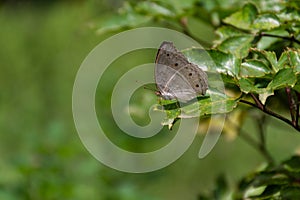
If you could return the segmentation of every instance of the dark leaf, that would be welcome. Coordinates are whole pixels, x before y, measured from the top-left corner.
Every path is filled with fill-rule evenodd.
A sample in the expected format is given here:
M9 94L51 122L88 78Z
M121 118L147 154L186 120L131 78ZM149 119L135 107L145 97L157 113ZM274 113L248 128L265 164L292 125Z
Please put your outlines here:
M293 200L300 199L300 187L290 186L291 187L287 187L281 190L280 195L281 193L281 198L285 200Z

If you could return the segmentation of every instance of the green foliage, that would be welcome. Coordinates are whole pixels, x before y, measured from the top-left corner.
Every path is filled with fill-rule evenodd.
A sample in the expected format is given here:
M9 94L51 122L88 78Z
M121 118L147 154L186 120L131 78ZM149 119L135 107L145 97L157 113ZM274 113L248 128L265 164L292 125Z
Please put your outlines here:
M178 102L172 102L169 100L160 100L167 115L167 119L164 120L163 124L172 127L172 124L176 121L173 121L177 118L184 118L199 117L204 117L209 115L225 113L231 112L237 105L237 100L220 92L216 90L211 90L208 96L198 97L198 101L193 101L186 103L182 103L179 106Z
M215 181L216 185L215 188L210 194L206 194L206 195L201 194L198 196L198 200L203 200L220 199L228 199L230 196L229 184L228 183L225 176L222 174L223 175L219 175Z
M296 49L299 47L299 41L294 39L299 37L299 31L291 31L288 36L278 34L274 35L267 32L275 29L280 33L284 33L284 30L292 30L292 27L296 27L294 23L282 23L285 19L281 18L282 13L285 13L287 8L282 10L277 13L266 13L260 14L257 9L253 4L247 4L240 10L224 19L225 23L223 27L219 28L217 32L221 35L221 42L217 44L216 49L234 55L234 58L243 60L238 68L239 74L233 74L232 79L237 80L237 84L242 92L247 93L251 92L255 94L260 94L268 91L272 93L276 90L286 87L294 87L297 81L297 66L299 65L296 60L299 55L299 50ZM275 51L270 50L271 44L261 45L266 37L273 37L279 40L286 40L290 42L290 45L279 51L273 52ZM236 29L226 28L228 25L236 27ZM258 49L259 45L265 47L262 49ZM229 29L233 30L231 33ZM277 61L277 55L279 58Z
M258 98L254 100L263 111L268 97L273 95L276 91L289 88L294 92L299 92L299 63L300 53L299 49L300 43L300 20L296 20L300 17L299 8L296 4L282 3L277 3L277 9L270 10L267 7L257 8L254 3L247 3L241 9L226 16L219 25L216 32L219 37L212 48L206 50L193 48L184 50L183 51L190 61L201 66L206 66L207 73L218 74L223 77L223 81L226 87L231 86L235 87L235 92L237 96L231 97L224 95L222 101L225 105L225 109L220 109L216 112L209 112L214 104L213 96L209 96L211 103L208 103L209 98L202 98L198 99L200 106L200 116L207 116L213 114L217 114L230 112L237 107L237 102L244 102L248 94ZM150 20L158 19L161 20L168 20L180 27L182 31L186 31L186 20L183 25L182 19L191 16L195 16L195 2L191 2L186 4L175 4L176 8L167 1L163 3L158 1L136 3L133 7L130 3L125 6L127 15L134 13ZM195 112L193 104L180 109L176 107L174 111L165 106L164 108L168 114L168 122L173 123L176 118L192 117ZM202 59L207 52L212 60ZM215 89L210 85L210 91ZM298 122L296 122L295 128L298 128ZM217 98L216 103L221 99Z
M300 156L293 156L293 157L283 162L279 165L275 167L268 167L260 171L250 174L241 180L238 187L238 190L235 195L235 199L254 199L258 200L269 199L300 199L300 186L299 182L300 178Z
M251 30L253 25L254 20L255 20L258 13L258 11L255 5L251 4L246 4L242 9L232 14L228 17L223 20L224 22L228 24L236 27L240 29L249 30Z
M237 0L227 0L223 1L217 0L208 1L204 0L188 0L184 1L178 0L152 0L150 1L125 1L122 7L118 9L115 14L101 19L97 33L102 34L114 31L118 31L131 28L150 25L169 27L186 33L198 38L204 42L208 42L209 41L202 40L201 37L209 37L205 30L211 29L211 23L218 23L218 16L223 15L226 8L242 4ZM194 25L200 23L203 27L199 32ZM210 18L212 12L215 14L215 19Z
M209 77L209 90L205 96L197 98L196 102L192 101L185 104L174 101L162 100L160 102L168 117L162 123L171 127L179 118L200 117L233 112L233 110L242 108L242 113L247 113L247 107L237 106L243 103L259 109L263 112L272 116L292 126L299 131L300 71L300 8L298 3L294 1L263 1L255 0L247 2L237 10L231 10L225 7L229 1L221 3L216 0L209 3L201 1L201 6L195 1L190 0L185 3L171 3L171 1L150 1L125 4L120 15L135 15L144 20L134 20L139 23L131 25L138 26L153 23L163 24L185 33L199 41L203 41L200 35L193 35L189 24L192 19L205 19L213 26L215 26L218 37L209 48L205 49L196 48L186 49L182 51L190 61L201 66L205 66ZM246 177L242 180L236 195L237 199L247 198L252 199L299 199L299 170L295 163L300 163L299 157L294 157L276 167L270 167L264 170ZM267 99L272 96L273 101L282 102L282 96L277 94L285 94L287 99L285 112L290 112L291 119L275 112ZM270 164L274 164L272 159L268 154L265 147L263 130L261 132L261 144L257 147L264 155ZM214 85L216 75L221 76L226 89L226 96L218 84ZM198 199L220 199L220 196L210 195L200 195ZM102 26L99 31L108 31L107 26ZM201 10L205 16L198 15ZM208 54L211 60L204 58ZM128 20L127 25L132 23ZM129 18L125 16L125 20Z
M202 29L192 24L202 21L209 27L217 27L216 33L219 37L214 43L214 48L206 50L214 62L203 60L203 49L187 49L183 52L193 62L206 65L210 80L215 75L220 74L228 89L234 89L238 97L220 92L218 84L211 88L211 93L197 99L200 105L206 105L197 110L196 102L192 102L182 109L184 113L176 107L178 102L162 102L168 114L167 125L171 124L179 117L189 117L200 111L202 117L213 114L226 113L239 109L238 103L248 98L248 93L258 94L260 98L265 98L274 93L281 93L287 85L295 92L300 92L299 71L299 9L296 2L284 3L280 0L270 1L255 0L247 9L251 11L256 4L258 14L252 13L252 22L242 21L242 25L226 23L223 19L228 19L245 1L219 0L204 1L192 0L187 1L175 0L157 0L153 1L135 1L125 2L123 7L118 10L118 14L108 14L105 18L99 8L103 8L102 1L95 6L91 4L53 5L47 7L32 9L28 7L5 7L1 3L1 44L4 48L0 49L1 63L1 108L0 116L1 126L0 199L160 199L172 196L175 200L180 192L192 196L198 188L205 190L216 171L230 171L236 178L261 161L242 143L233 145L219 144L219 155L213 155L205 161L195 162L195 153L199 150L197 145L189 154L167 169L150 174L134 176L130 174L120 173L105 167L87 153L79 139L74 128L70 106L71 93L76 72L85 56L102 38L96 37L89 27L99 26L99 33L106 33L143 25L159 25L173 28L182 31L200 41L209 37L208 47L213 36L195 30ZM273 168L260 173L271 174L275 171L281 175L275 179L271 176L264 176L257 181L258 174L247 177L250 188L256 182L263 187L271 186L260 194L280 190L283 199L298 199L299 187L294 180L299 180L298 168L299 158L293 164L279 165L285 169ZM102 122L111 132L116 134L114 142L124 143L132 150L137 150L141 145L128 145L121 137L109 114L108 109L104 107L101 111L104 116ZM287 149L297 146L297 138L285 135L284 142L275 148L277 157L285 156ZM219 178L212 195L202 195L208 199L221 198L227 193L228 186L223 178ZM107 81L104 89L99 96L101 105L109 105L108 97L111 82ZM224 150L235 151L234 158L224 163ZM119 1L106 1L106 8L114 8ZM225 105L218 110L211 110L219 101ZM109 79L119 73L120 67L112 70ZM246 166L239 159L245 158L245 153L250 164ZM238 191L237 196L247 191L247 185ZM278 131L276 127L270 127L271 133ZM158 141L164 140L165 135L160 134ZM100 23L93 19L98 15ZM280 136L279 132L273 140Z

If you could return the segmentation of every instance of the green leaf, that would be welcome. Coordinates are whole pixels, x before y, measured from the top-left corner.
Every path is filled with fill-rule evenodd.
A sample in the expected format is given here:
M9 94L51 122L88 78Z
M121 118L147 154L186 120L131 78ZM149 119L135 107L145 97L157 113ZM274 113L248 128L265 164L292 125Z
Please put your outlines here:
M271 45L275 44L276 42L280 42L282 39L276 37L272 37L262 36L258 43L257 44L257 48L260 49L269 49ZM287 31L280 28L281 29L276 29L269 31L264 31L265 34L268 34L278 36L288 37L289 35L289 33Z
M278 17L276 15L272 14L265 14L258 16L254 21L252 27L259 30L270 30L276 28L280 26L280 22Z
M201 48L189 48L182 51L182 53L186 56L189 61L199 66L203 69L207 69L205 70L212 72L214 68L215 69L214 65L215 65L213 61L210 57L210 56L206 50Z
M223 41L228 38L236 36L239 36L248 35L242 31L231 26L222 26L216 30L216 33L219 37L219 41L217 41L217 43L221 43L221 41Z
M167 125L169 129L172 129L176 121L181 118L205 117L208 115L219 114L227 113L232 111L237 105L238 100L228 96L216 90L211 90L209 89L206 96L198 97L198 100L186 103L180 103L174 100L161 100L161 106L156 107L157 111L158 110L164 111L166 114L166 118L162 121L162 125ZM179 108L181 104L182 108Z
M190 48L192 49L187 49L183 51L183 52L190 62L197 64L199 66L201 66L209 72L215 73L216 72L230 75L231 76L238 76L239 67L240 63L240 60L234 57L233 55L224 53L220 51L216 50L207 50L196 48Z
M127 13L125 14L120 14L112 16L111 16L107 19L102 21L102 23L100 23L100 27L102 28L97 29L97 34L103 34L107 32L116 31L121 29L124 28L136 27L137 26L145 23L151 20L151 17L149 17L137 14L138 13Z
M287 160L282 163L283 167L289 171L293 171L300 172L300 156L294 156L292 157L288 160Z
M267 91L259 93L259 100L263 103L261 104L265 105L265 103L268 97L274 95L274 92L272 91L265 90Z
M254 0L250 1L252 2L261 10L259 11L266 12L277 12L284 9L286 6L286 2L281 0Z
M237 80L238 79L227 74L223 74L222 72L221 77L224 84L230 84L228 85L232 84L236 86L238 82Z
M279 69L283 69L287 67L288 63L288 54L285 50L281 55L277 63L277 68Z
M161 123L164 126L169 126L167 127L171 130L177 120L179 115L180 115L180 109L176 109L172 110L166 110L165 112L167 116L165 117Z
M300 187L298 186L299 187L294 186L290 186L290 187L285 188L282 190L281 191L281 198L284 199L292 200L293 199L300 199Z
M224 90L224 85L227 84L227 85L230 84L236 85L236 81L237 82L235 78L231 76L223 74L218 73L206 72L208 79L209 87L212 88L216 89L220 91Z
M296 84L297 80L296 74L294 72L292 68L285 68L287 69L282 69L279 71L277 73L273 79L269 84L267 87L268 88L271 90L274 90L279 89L288 86L294 87L293 86Z
M298 92L300 92L300 74L297 73L297 82L293 88L295 90Z
M263 186L259 187L251 187L247 188L247 190L245 192L246 196L245 194L244 198L249 199L255 198L260 196L263 192L265 190L266 186Z
M271 73L271 70L262 62L258 60L254 60L248 60L242 63L240 67L240 77L261 77L267 74Z
M252 48L251 51L261 56L268 61L272 68L274 72L278 72L281 69L285 68L286 64L288 60L287 53L285 52L282 53L280 58L277 61L277 57L275 52L271 51L262 50L254 48Z
M228 17L224 19L224 22L231 25L241 29L250 30L253 22L255 19L258 12L256 7L254 4L248 3L240 10L234 13Z
M239 86L242 92L247 93L252 92L257 90L258 89L254 86L254 82L247 78L242 78L240 79L239 80Z
M153 16L158 16L173 17L175 16L174 12L173 12L165 7L162 6L156 3L147 1L142 1L137 4L134 9L138 12L141 13L147 14Z
M183 118L188 118L196 116L204 117L204 116L216 114L221 114L231 112L237 105L238 100L228 96L223 93L216 90L212 90L210 88L207 92L209 96L209 98L203 98L199 100L199 101L189 105L183 107L181 111L180 117Z
M282 187L277 185L268 185L264 190L262 194L257 196L253 196L252 198L261 199L261 200L268 199L272 199L276 198L279 194Z
M298 49L294 50L290 50L288 51L289 53L290 63L291 67L293 67L297 73L300 73L300 50Z
M172 10L174 10L175 14L178 15L186 13L186 10L190 10L194 8L194 5L197 0L184 0L186 1L178 0L156 0L157 3L162 6L167 7L172 7Z
M289 178L284 174L281 174L277 172L264 172L266 171L259 173L255 178L254 182L253 180L253 185L254 187L258 187L268 185L283 185L288 183L289 182Z
M177 102L166 100L164 100L160 103L164 103L163 108L156 108L159 110L164 110L167 114L167 119L184 118L199 117L213 114L217 114L226 113L232 111L237 105L238 100L228 96L221 92L217 90L209 89L206 94L207 95L198 97L198 100L186 103L181 103L182 108L179 108L179 103Z
M251 42L253 41L254 37L250 35L244 36L236 36L228 38L220 44L217 48L223 52L232 54L236 57L239 58L243 58L247 56L249 52L249 48L251 47Z
M242 180L239 186L239 190L238 197L242 198L262 200L265 199L300 199L300 185L298 181L300 177L300 156L294 156L289 159L283 162L279 166L273 167L267 167L262 171L250 174L244 178Z
M166 125L171 130L175 123L178 119L179 116L181 112L179 103L175 100L167 100L160 98L159 101L159 105L158 105L153 109L157 110L162 111L166 113L166 116L161 123L164 127Z
M239 83L238 83L240 88L242 92L247 93L252 92L258 94L269 94L271 95L273 91L268 88L258 86L266 84L267 81L263 79L261 82L255 83L255 79L245 78L241 78L240 80L239 78Z
M210 50L206 52L208 52L214 62L214 65L212 65L211 71L217 72L230 75L230 76L237 77L239 72L239 68L241 61L242 60L238 59L232 55L230 54L224 53L220 51L216 50Z
M296 21L294 22L299 22L300 18L300 10L290 7L287 8L279 14L277 15L282 22L288 22L292 21L290 22Z
M224 175L223 174L219 176L218 176L215 185L216 183L216 190L215 188L214 192L216 199L224 199L226 195L226 193L229 191L229 187L226 179Z
M274 72L278 72L279 70L283 68L284 67L281 67L280 63L277 62L277 57L275 52L271 51L262 51L262 53L269 62L272 67L274 71Z

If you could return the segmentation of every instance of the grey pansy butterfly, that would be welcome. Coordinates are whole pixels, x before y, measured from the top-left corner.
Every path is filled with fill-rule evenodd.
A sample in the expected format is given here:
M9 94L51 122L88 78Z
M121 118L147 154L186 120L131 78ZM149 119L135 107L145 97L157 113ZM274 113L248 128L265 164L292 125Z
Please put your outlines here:
M168 42L164 41L161 45L157 53L156 59L155 74L155 79L158 90L158 94L165 99L176 99L180 101L185 102L189 101L200 95L205 95L206 91L208 88L208 81L207 74L200 68L196 65L189 62L185 56L179 51L175 47L172 42Z

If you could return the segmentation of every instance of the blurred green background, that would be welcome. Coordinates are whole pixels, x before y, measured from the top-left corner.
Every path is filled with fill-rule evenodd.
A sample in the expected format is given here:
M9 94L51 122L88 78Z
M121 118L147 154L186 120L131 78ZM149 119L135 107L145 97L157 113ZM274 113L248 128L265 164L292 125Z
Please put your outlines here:
M220 174L224 174L231 184L250 171L260 166L265 160L251 147L241 139L229 140L222 136L213 150L204 160L197 157L204 135L198 135L189 150L177 161L164 169L145 174L130 174L117 171L103 165L90 155L81 142L75 128L72 116L72 89L74 80L81 63L90 51L100 42L114 33L109 33L100 35L96 33L99 21L111 17L116 9L122 5L123 1L119 0L109 1L88 1L79 0L75 1L5 1L0 4L0 64L1 68L0 77L0 157L0 199L12 200L19 199L120 199L124 200L141 199L161 200L166 199L197 199L198 193L206 193L214 189L214 181ZM126 137L116 126L111 115L109 106L111 89L114 80L131 67L139 63L154 59L155 51L134 52L116 61L108 71L107 77L114 77L102 80L102 86L97 93L97 112L103 126L109 131L112 141L126 149L139 152L158 148L172 139L173 133L164 128L162 133L146 141ZM277 161L284 159L293 154L299 147L299 134L284 124L274 119L269 119L268 131L268 148ZM142 113L147 113L149 108L142 105L139 99L140 92L132 103L137 104L141 114L133 116L138 123L145 124L150 120ZM251 119L246 119L245 127L251 134L255 128ZM201 27L201 22L193 25L195 35ZM147 95L156 98L152 91L141 90ZM204 33L212 40L212 31ZM120 62L129 67L123 67L120 71Z

